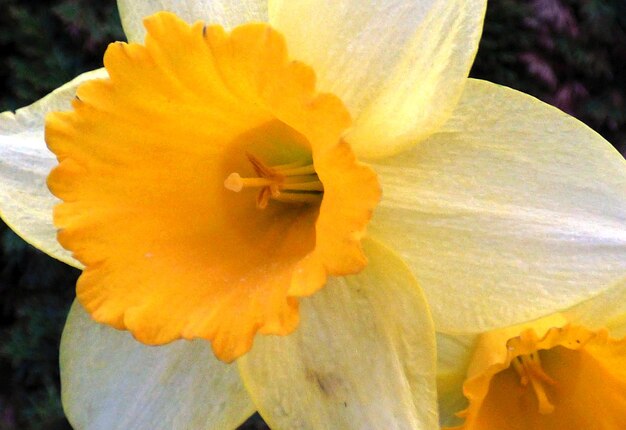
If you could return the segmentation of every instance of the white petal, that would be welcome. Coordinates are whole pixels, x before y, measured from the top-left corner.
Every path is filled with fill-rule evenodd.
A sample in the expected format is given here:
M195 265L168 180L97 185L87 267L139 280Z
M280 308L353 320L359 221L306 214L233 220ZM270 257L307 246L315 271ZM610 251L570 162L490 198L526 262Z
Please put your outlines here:
M0 117L0 214L5 222L27 242L58 259L76 267L80 267L79 263L71 257L69 252L60 247L56 239L56 232L52 220L52 207L59 201L47 190L46 179L52 167L57 164L56 157L47 149L44 139L44 118L47 113L53 111L68 110L78 85L87 80L107 77L106 70L101 69L83 74L31 105L20 109L15 112L3 112Z
M486 4L486 0L426 0L418 1L390 0L358 0L338 1L314 0L270 0L269 23L285 34L290 54L294 58L312 65L317 74L320 90L334 92L345 102L355 119L355 125L346 137L359 156L376 157L398 151L424 138L433 132L448 118L459 99L478 46Z
M324 289L301 302L302 323L295 333L284 337L269 336L256 339L252 351L239 360L242 377L259 411L272 428L295 429L429 429L437 427L435 375L435 349L432 323L421 291L403 262L382 246L369 241L365 244L369 262L367 268L359 275L331 279Z
M117 0L118 8L125 33L129 42L143 42L146 32L142 22L144 18L159 11L171 11L189 23L200 20L221 25L228 29L247 22L267 22L267 0L208 0L204 1L192 0Z
M370 226L370 232L401 252L426 292L438 331L453 333L481 332L530 320L561 310L600 293L626 276L626 162L610 144L577 120L525 94L482 81L470 80L457 110L441 131L410 151L375 165L383 187L383 199Z
M209 343L203 340L189 341L177 341L165 346L151 347L135 341L130 334L94 322L76 301L72 307L64 331L61 344L61 371L63 406L70 422L78 430L198 430L235 428L254 412L254 408L241 382L236 366L222 363L213 356Z

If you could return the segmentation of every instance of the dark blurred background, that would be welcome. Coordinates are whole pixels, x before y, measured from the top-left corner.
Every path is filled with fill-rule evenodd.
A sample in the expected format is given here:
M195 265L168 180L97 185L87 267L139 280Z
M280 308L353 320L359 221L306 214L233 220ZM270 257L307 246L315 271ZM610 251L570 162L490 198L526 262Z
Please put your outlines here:
M626 149L626 0L490 0L483 37L471 75L515 88L536 96L579 118L612 142L623 154ZM0 430L65 430L70 428L63 416L59 394L58 345L66 314L74 295L74 285L79 272L46 256L23 242L0 221ZM109 41L124 40L114 0L89 1L85 0L0 0L0 111L12 110L31 103L84 71L101 67L103 53ZM257 415L242 427L249 430L266 428Z

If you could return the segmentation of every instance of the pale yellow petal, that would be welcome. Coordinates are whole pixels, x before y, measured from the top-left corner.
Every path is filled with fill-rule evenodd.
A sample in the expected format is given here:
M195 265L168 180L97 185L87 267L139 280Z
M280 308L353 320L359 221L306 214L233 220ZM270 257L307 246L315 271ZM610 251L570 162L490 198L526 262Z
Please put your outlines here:
M199 20L212 24L218 24L228 29L249 22L267 22L267 0L209 0L205 1L189 0L144 0L140 1L128 0L118 0L117 2L123 28L129 42L143 43L146 32L143 23L143 19L159 11L171 11L189 23L193 23Z
M94 322L76 301L70 312L61 342L61 358L62 400L67 417L76 430L183 430L234 429L254 413L254 408L240 379L236 366L223 364L213 356L209 343L203 340L174 342L166 346L150 347L135 341L130 334Z
M106 77L104 68L83 74L36 102L15 112L3 112L0 116L0 216L13 230L25 240L53 257L76 267L80 267L79 263L71 257L70 253L62 248L56 240L56 231L52 222L52 208L58 201L46 188L46 177L53 166L57 164L56 157L47 149L44 139L44 117L48 112L69 109L71 101L74 97L78 85L88 80Z
M347 137L358 156L376 157L395 152L411 145L431 134L448 118L459 98L478 46L486 4L486 0L443 0L401 1L376 0L365 2L358 0L335 2L316 0L293 1L289 0L269 0L269 23L285 34L291 56L313 66L318 76L319 89L337 94L347 105L355 119L355 125Z
M525 94L482 81L470 80L460 104L450 121L438 133L408 152L374 165L382 184L383 196L369 230L402 253L424 289L433 313L437 330L457 333L480 332L537 318L569 307L602 292L626 275L626 164L620 154L607 142L579 121Z
M607 328L613 338L622 338L626 336L626 279L622 279L609 289L601 294L577 305L569 309L564 312L565 317L574 324L581 325L591 329Z
M364 245L370 264L358 275L332 279L324 289L301 301L301 324L297 331L286 337L263 337L256 340L254 349L238 361L243 379L257 408L272 428L283 429L307 428L312 429L429 429L437 427L437 415L435 377L435 348L433 328L425 301L417 284L404 263L391 252L368 239Z

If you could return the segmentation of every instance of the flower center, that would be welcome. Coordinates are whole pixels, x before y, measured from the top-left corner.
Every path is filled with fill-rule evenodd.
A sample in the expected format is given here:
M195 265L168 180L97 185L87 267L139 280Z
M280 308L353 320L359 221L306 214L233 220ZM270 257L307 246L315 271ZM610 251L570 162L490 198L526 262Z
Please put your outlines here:
M236 193L245 188L260 188L256 201L257 208L262 209L266 208L270 200L275 200L281 202L307 204L320 203L322 199L324 188L318 177L313 164L309 164L305 161L297 161L287 164L268 166L252 154L246 153L247 157L252 165L257 176L249 178L244 178L237 172L231 173L224 182L225 188Z
M537 399L539 407L539 413L543 415L549 414L554 411L554 406L550 401L546 393L544 384L555 385L556 381L549 376L542 368L539 353L538 351L525 355L521 355L515 358L512 362L513 367L519 375L521 385L525 387L530 383Z

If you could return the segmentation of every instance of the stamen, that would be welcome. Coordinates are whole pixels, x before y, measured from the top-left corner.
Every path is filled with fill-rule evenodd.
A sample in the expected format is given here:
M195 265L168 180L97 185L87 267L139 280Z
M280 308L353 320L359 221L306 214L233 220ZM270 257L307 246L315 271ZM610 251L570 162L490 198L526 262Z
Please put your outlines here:
M281 193L273 199L284 202L301 203L320 203L322 200L322 194L291 193Z
M272 166L272 169L277 170L277 171L289 169L297 167L305 166L308 163L304 160L300 160L285 164L280 165ZM248 158L252 155L248 154Z
M287 184L290 183L297 183L308 182L319 181L318 176L315 174L309 174L307 175L287 176L283 178L283 183Z
M553 412L555 407L549 400L543 384L555 385L556 381L547 374L542 368L538 352L526 355L522 355L515 358L512 363L514 368L520 376L520 384L525 387L530 382L538 402L539 409L539 413L543 415L549 414Z
M270 200L290 203L311 204L319 204L322 200L324 188L317 175L313 164L307 164L306 161L300 160L290 163L273 166L268 166L251 154L246 154L258 177L248 178L242 178L240 174L236 172L231 173L224 182L225 188L236 193L245 188L261 188L257 197L256 202L259 209L266 208Z
M324 190L322 183L319 181L310 181L312 182L292 183L283 183L280 189L287 191L320 191L320 192Z
M313 165L311 163L310 165L288 169L280 170L279 173L285 176L306 175L310 174L314 174L316 173Z

